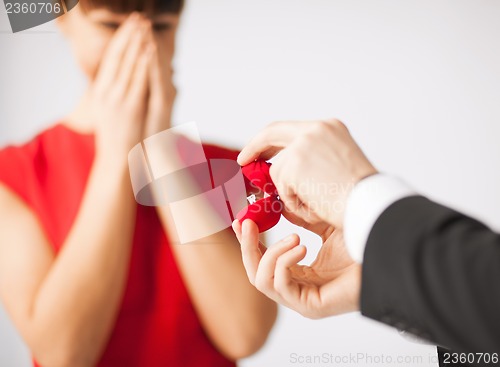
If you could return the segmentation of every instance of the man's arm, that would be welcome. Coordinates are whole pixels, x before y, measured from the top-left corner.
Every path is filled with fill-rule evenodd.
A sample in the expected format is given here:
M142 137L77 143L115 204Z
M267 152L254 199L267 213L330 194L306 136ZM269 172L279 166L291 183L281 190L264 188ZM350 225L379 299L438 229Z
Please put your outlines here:
M391 205L379 216L369 234L364 254L361 296L361 310L363 315L397 327L456 351L473 352L498 352L500 348L500 289L496 282L500 277L500 236L479 222L455 211L435 203L421 196L413 196L401 199Z
M352 257L360 263L364 258L361 292L361 310L365 315L425 337L457 351L491 352L500 346L500 289L495 282L500 278L500 236L477 221L421 197L411 197L416 193L397 180L386 183L376 183L389 179L379 174L363 153L344 125L338 120L283 122L271 124L254 138L240 153L237 163L244 165L258 158L269 159L280 153L273 162L270 174L287 209L302 221L312 224L323 221L336 228L343 228L346 244ZM300 300L295 300L292 306L300 306ZM322 309L317 311L335 313L328 309ZM337 302L347 299L336 297ZM370 182L376 182L372 188Z

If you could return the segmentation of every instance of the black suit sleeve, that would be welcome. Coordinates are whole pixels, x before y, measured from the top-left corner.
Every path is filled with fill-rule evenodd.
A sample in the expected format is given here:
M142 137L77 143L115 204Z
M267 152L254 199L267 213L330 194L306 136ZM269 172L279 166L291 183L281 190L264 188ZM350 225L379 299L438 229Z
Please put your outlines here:
M407 331L457 352L500 353L500 236L479 222L453 210L440 205L420 196L403 199L391 205L378 219L371 231L364 254L361 297L361 311L363 315Z

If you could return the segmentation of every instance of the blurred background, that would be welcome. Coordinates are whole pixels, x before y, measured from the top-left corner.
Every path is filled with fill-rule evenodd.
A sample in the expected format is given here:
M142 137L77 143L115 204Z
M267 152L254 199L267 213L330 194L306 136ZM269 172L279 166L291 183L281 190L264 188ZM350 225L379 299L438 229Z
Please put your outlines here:
M477 217L496 229L500 230L500 143L500 2L493 0L378 0L261 0L245 1L223 0L187 0L177 46L176 79L179 92L174 119L176 123L197 121L203 139L239 148L270 121L286 119L310 119L336 117L344 121L378 169L401 176L418 190L432 198ZM86 82L73 62L68 45L53 22L18 34L11 33L3 4L0 9L0 145L19 143L64 117L75 104ZM437 366L435 347L410 342L388 327L354 314L317 321L309 320L282 308L278 322L266 346L257 354L240 362L240 366L370 366L378 363L372 358L392 357L392 365ZM4 312L0 308L0 366L30 367L29 355ZM283 222L268 233L269 244L293 230L301 233L309 251L306 263L313 259L319 245L318 239ZM300 357L332 355L328 361L300 363ZM357 362L335 363L335 358L357 356Z

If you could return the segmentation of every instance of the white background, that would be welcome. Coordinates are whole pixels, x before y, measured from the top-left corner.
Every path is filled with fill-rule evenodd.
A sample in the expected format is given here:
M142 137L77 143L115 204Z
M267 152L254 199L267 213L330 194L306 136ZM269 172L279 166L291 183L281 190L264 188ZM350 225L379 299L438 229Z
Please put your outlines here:
M477 217L500 230L499 203L500 123L500 2L495 0L388 0L384 1L362 0L258 0L246 1L224 0L189 0L178 41L177 76L179 93L175 122L197 121L204 139L240 147L268 122L278 119L342 118L378 169L400 175L422 193ZM75 103L85 83L71 57L67 44L52 23L15 35L11 34L3 5L0 15L0 145L23 141L65 115ZM340 356L352 354L423 356L423 363L399 363L408 366L427 366L428 356L435 356L435 348L406 342L392 329L354 314L320 321L309 321L288 310L282 310L278 323L264 349L253 357L241 362L241 366L332 366L336 364L294 364L290 354L306 355L328 353ZM0 317L0 366L29 366L29 358L3 312ZM283 224L271 232L271 241L283 236L293 228ZM319 244L316 238L304 236L312 258ZM376 364L359 361L358 366Z

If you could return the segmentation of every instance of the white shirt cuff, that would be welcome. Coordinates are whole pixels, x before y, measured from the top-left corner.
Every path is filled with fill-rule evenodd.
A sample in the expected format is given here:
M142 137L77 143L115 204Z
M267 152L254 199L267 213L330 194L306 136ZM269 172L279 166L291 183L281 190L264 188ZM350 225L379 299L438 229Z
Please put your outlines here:
M347 248L352 258L358 263L362 263L365 247L372 228L379 217L390 205L403 198L417 194L409 185L398 178L384 174L377 174L366 178L357 183L349 195L344 216L344 237Z

